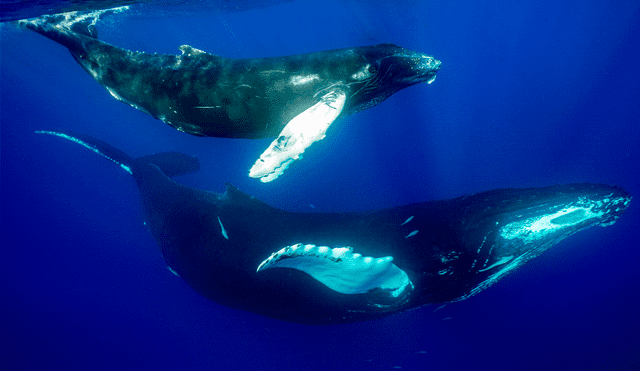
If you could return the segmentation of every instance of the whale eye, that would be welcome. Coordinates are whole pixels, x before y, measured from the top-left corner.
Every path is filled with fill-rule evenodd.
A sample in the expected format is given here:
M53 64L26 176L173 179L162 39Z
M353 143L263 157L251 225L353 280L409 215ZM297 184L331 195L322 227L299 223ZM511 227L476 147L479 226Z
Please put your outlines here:
M375 74L378 70L377 66L371 65L368 68L368 72L372 74Z

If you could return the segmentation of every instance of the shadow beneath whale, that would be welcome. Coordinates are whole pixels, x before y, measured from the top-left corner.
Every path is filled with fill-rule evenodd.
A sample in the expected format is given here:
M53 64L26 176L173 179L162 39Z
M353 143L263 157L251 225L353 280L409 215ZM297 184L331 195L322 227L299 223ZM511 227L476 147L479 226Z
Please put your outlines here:
M40 131L76 142L117 163L135 178L140 191L148 226L171 270L204 296L224 305L283 320L306 324L331 324L370 320L426 305L463 300L485 289L512 271L572 234L592 226L607 226L613 224L630 204L631 196L619 187L597 184L575 184L523 189L500 189L448 200L424 202L365 212L335 213L298 213L277 209L243 193L231 185L221 194L185 187L169 177L196 171L200 168L196 158L174 152L151 155L133 159L121 151L92 137L62 132Z

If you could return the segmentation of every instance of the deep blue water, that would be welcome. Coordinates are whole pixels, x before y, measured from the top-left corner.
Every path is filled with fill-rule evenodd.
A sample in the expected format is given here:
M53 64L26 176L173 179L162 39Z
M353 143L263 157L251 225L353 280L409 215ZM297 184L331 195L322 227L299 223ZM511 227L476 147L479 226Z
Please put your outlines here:
M387 42L434 55L444 63L436 81L402 90L378 106L336 122L325 139L313 147L277 181L265 185L247 177L247 170L272 139L256 141L192 137L111 98L72 58L66 49L35 33L2 23L0 69L1 136L0 367L7 370L87 369L224 370L498 370L640 370L640 211L637 198L640 194L640 4L633 1L523 1L517 2L299 1L247 12L172 17L168 8L158 18L122 14L105 19L98 25L101 39L129 49L177 54L179 45L188 44L211 53L240 58L284 55ZM574 182L619 184L636 197L623 217L610 228L593 228L571 237L477 296L433 312L435 305L376 321L341 326L313 327L290 324L223 307L202 297L168 271L149 232L145 228L136 186L130 176L111 163L67 142L33 133L40 129L73 131L93 135L135 156L172 150L199 156L203 170L178 179L189 186L222 192L226 181L272 205L291 210L360 210L457 196L496 188L541 186Z

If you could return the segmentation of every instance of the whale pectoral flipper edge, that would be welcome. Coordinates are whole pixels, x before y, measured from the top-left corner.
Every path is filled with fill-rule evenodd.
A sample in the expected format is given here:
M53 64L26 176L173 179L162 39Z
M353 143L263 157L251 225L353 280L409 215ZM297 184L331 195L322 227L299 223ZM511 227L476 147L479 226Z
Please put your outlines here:
M392 263L394 257L388 256L377 258L354 253L353 248L348 246L331 248L326 246L319 246L299 243L280 249L262 262L257 268L257 272L273 268L291 268L305 272L315 279L331 289L342 294L362 294L369 295L368 301L372 306L380 308L401 305L407 301L407 297L415 287L404 270Z

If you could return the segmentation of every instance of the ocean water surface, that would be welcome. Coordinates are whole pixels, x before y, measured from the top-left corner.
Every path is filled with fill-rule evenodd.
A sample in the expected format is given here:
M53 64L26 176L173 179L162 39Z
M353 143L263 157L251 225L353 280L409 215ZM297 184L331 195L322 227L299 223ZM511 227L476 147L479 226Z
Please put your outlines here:
M0 368L8 370L87 369L230 370L640 370L640 209L637 205L640 187L640 4L632 1L522 1L518 2L340 1L298 0L282 4L234 12L183 11L173 13L168 2L110 16L98 22L99 39L127 49L176 55L183 44L227 57L244 58L287 55L389 42L432 55L443 62L435 82L403 89L378 106L337 121L327 135L276 181L264 184L247 176L249 168L271 141L192 137L116 100L79 67L64 47L9 22L0 23L1 230L0 265ZM625 214L611 227L589 229L570 237L475 297L443 307L431 306L375 321L336 326L300 326L232 309L208 301L167 270L153 238L145 227L137 187L128 173L92 153L55 138L33 134L37 130L63 130L92 135L134 156L172 150L199 156L202 170L176 179L191 187L223 192L225 181L273 206L296 211L343 211L372 209L422 201L450 198L497 188L541 186L579 182L620 185L636 197Z

